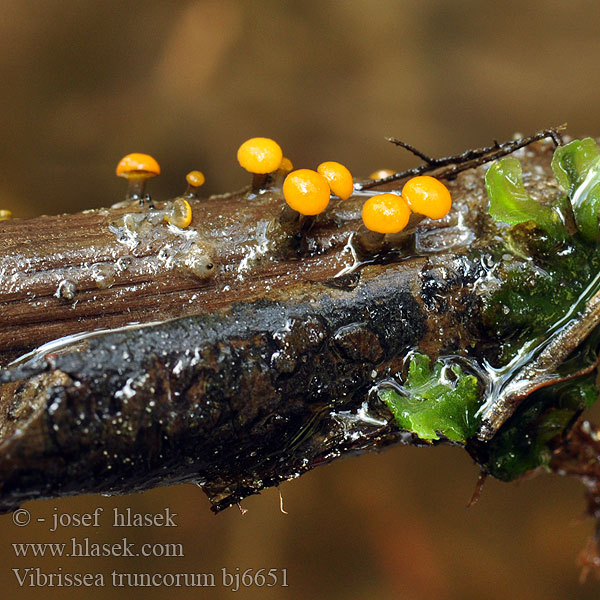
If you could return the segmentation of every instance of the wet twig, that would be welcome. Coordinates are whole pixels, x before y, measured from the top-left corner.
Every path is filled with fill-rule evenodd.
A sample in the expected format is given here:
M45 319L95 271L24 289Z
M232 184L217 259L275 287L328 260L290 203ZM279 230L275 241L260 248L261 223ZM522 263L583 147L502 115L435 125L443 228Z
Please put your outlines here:
M438 158L432 158L407 143L395 138L386 138L391 142L398 146L402 147L424 160L425 164L397 173L387 177L366 182L360 185L359 189L364 190L395 182L411 176L416 176L435 171L435 176L440 179L451 179L461 172L481 165L512 153L519 149L537 141L550 137L557 146L563 144L559 133L566 128L566 123L557 127L542 130L530 136L507 141L502 143L495 142L490 146L467 150L457 155Z

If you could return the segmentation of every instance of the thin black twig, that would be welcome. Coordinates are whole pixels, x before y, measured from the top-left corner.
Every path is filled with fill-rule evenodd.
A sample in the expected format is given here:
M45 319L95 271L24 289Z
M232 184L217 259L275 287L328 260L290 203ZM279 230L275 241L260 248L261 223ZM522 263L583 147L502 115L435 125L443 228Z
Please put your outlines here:
M534 142L550 137L556 145L562 145L562 139L559 132L566 128L566 123L557 127L542 130L530 136L504 142L499 144L496 140L491 146L467 150L460 154L452 156L439 158L431 158L410 145L394 138L387 138L391 142L408 150L424 160L425 164L397 173L387 177L370 181L360 185L359 189L369 189L400 180L410 176L416 176L439 169L436 173L436 177L440 179L447 179L455 177L458 173L481 165L511 153Z
M428 164L437 164L440 159L436 159L424 154L413 146L397 138L389 137L386 140L398 146L402 147L423 160Z
M489 154L489 153L499 149L501 145L495 140L493 145L485 147L473 149L469 149L460 154L447 157L432 158L419 151L412 146L396 138L385 138L389 141L408 150L412 153L422 158L428 164L438 167L444 166L448 164L462 163Z

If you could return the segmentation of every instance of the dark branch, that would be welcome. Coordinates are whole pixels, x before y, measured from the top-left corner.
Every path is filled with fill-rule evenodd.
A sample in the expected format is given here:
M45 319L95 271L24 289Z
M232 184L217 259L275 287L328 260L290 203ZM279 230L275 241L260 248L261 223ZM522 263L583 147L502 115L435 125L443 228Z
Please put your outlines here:
M557 146L563 142L558 133L565 129L566 125L542 130L533 135L504 142L500 144L496 142L490 146L474 149L470 149L453 156L438 158L432 158L421 152L412 146L395 138L386 138L391 142L408 150L424 160L425 164L380 179L369 181L358 186L361 190L370 189L404 179L408 177L416 176L435 171L435 176L440 179L451 179L461 172L474 168L512 153L521 148L543 139L551 138Z

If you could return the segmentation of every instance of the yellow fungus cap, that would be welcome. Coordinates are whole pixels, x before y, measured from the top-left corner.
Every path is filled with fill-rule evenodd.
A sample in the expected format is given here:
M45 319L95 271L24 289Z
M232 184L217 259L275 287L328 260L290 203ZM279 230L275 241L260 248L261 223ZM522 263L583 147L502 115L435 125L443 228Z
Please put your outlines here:
M319 214L323 212L329 204L330 196L330 188L327 179L317 172L309 169L300 169L290 173L286 178L283 184L283 191L284 197L288 205L294 210L303 215L311 216Z
M405 198L413 212L426 216L432 219L440 219L446 216L450 210L452 202L450 193L446 186L436 179L430 176L419 176L408 180L404 186L401 194Z
M280 165L278 169L279 170L288 173L292 171L294 167L293 168L293 164L289 158L285 157L283 157Z
M378 170L373 172L369 175L369 179L376 180L385 178L395 174L395 171L394 171L390 169L380 169Z
M237 158L240 165L249 172L257 174L265 174L273 172L277 170L281 164L283 158L283 154L279 145L273 140L268 138L256 137L245 141L239 148L237 154Z
M193 170L186 175L186 179L187 183L191 186L198 187L202 186L205 182L205 177L203 173L197 170Z
M192 218L192 210L188 201L183 198L176 198L173 202L172 210L166 214L164 218L167 222L180 228L186 228L190 225Z
M160 167L156 160L151 156L143 153L131 153L122 158L118 164L116 170L116 175L124 177L136 177L149 178L160 174Z
M367 229L382 234L393 234L398 233L404 229L409 221L411 212L406 200L397 194L387 193L383 193L368 199L363 206L362 213L363 222Z
M13 219L12 218L12 213L10 210L6 209L0 209L0 221Z
M343 200L347 200L352 194L354 190L352 176L349 170L343 165L337 162L331 161L320 163L317 169L318 173L326 178L333 193Z

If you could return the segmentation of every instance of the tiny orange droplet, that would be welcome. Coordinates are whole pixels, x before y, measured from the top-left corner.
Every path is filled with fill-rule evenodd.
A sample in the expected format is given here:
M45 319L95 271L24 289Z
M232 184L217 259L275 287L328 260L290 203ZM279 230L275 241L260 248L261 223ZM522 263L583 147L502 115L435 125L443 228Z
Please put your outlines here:
M190 225L192 218L192 210L188 201L183 198L177 198L173 201L173 205L170 211L164 217L165 221L180 228L186 228Z
M391 169L380 169L373 172L369 175L369 179L374 180L386 178L395 174L395 171Z

